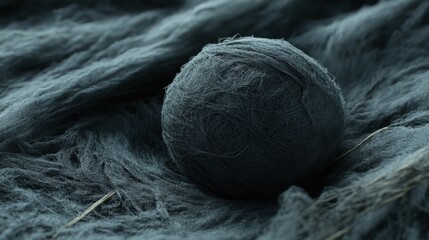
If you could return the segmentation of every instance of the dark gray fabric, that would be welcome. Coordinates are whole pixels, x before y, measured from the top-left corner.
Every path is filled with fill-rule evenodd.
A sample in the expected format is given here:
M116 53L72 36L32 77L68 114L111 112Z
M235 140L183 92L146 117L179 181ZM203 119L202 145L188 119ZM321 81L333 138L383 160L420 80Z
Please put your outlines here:
M184 66L167 89L163 104L161 118L163 138L172 159L187 176L195 182L223 196L245 200L275 198L282 192L292 185L302 186L313 185L333 159L336 148L342 137L345 123L345 115L341 91L328 72L319 63L285 41L262 38L245 37L233 39L227 39L221 43L206 45L203 50Z
M9 1L0 1L0 239L45 239L108 192L115 190L118 194L74 226L63 230L58 239L319 239L328 238L421 239L428 238L428 220L429 126L429 2L424 0L345 1L291 0L253 1L247 0L181 1L134 1L128 7L120 1ZM345 152L377 129L388 127L329 168L324 177L318 180L326 185L320 196L310 196L300 188L292 187L272 202L232 201L202 191L181 175L169 157L162 139L160 115L164 90L185 63L205 45L236 34L269 38L284 38L326 67L342 88L346 107L350 115L343 141L337 154Z

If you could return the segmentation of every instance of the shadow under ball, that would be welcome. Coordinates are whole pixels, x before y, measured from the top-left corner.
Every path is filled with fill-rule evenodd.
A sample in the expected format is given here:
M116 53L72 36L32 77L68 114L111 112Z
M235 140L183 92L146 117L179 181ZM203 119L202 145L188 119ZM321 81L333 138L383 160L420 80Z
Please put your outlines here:
M248 37L206 45L201 52L182 67L181 71L167 88L162 109L162 134L170 155L173 160L190 180L216 193L229 198L250 199L273 198L292 185L316 182L331 160L336 147L342 136L345 123L345 116L340 88L329 73L316 61L286 41Z

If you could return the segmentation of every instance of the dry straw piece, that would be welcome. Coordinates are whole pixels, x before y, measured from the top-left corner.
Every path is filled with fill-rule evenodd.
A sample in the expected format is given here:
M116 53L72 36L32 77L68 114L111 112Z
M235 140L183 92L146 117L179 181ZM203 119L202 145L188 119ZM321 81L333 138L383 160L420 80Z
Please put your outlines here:
M365 217L371 219L371 214L378 211L383 211L390 207L394 209L396 203L405 201L409 201L408 194L413 191L417 191L419 187L427 188L429 181L429 145L402 160L408 164L398 164L397 168L384 174L372 174L368 175L356 185L351 185L341 189L328 191L324 192L317 200L302 212L303 216L309 221L319 221L317 230L320 234L321 239L327 239L332 240L341 238L345 235L353 230L353 221L364 221ZM318 212L317 220L314 217L314 212ZM341 204L337 201L341 199ZM397 213L400 214L399 208Z
M71 221L66 224L56 231L56 232L52 237L51 239L57 239L57 238L60 233L62 229L67 228L72 226L81 220L90 213L96 208L112 197L116 194L116 191L111 191L89 207L84 211L77 216Z
M379 129L366 137L360 142L352 148L344 153L335 158L331 163L332 164L343 158L348 155L359 147L374 136L388 129L389 129L389 127L386 127Z

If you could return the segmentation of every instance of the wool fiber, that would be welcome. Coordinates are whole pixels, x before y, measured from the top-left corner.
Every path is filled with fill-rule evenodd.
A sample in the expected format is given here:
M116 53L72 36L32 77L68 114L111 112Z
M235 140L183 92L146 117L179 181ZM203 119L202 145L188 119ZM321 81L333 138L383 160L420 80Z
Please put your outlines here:
M243 199L267 197L276 197L291 185L313 185L334 156L336 147L342 136L345 123L345 117L340 89L325 69L317 62L284 40L277 40L247 37L229 40L207 46L196 56L184 66L167 89L162 110L162 120L163 137L172 158L187 176L195 182L216 192L230 197Z
M253 0L185 0L179 1L137 0L129 1L107 0L44 0L26 1L0 0L0 239L49 239L60 229L57 239L155 239L277 240L292 239L429 239L429 149L429 2L425 0ZM231 200L204 190L184 176L169 154L162 137L161 114L165 90L186 63L206 46L237 35L263 38L284 39L327 68L341 88L347 119L342 141L338 145L337 156L351 149L374 131L387 127L340 160L328 166L324 174L316 179L323 187L318 195L313 196L299 186L291 186L272 201ZM60 228L112 190L118 193L71 227Z

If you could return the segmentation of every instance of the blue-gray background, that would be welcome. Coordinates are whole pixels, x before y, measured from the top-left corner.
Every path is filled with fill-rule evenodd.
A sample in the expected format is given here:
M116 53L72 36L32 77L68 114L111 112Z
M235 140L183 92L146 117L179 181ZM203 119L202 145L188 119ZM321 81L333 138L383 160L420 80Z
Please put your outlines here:
M424 0L325 0L299 0L127 1L3 0L0 4L0 239L45 239L108 192L115 190L118 194L74 226L61 230L58 239L309 239L341 238L416 239L428 238L428 222L429 128L429 2ZM164 89L183 65L205 45L236 34L272 38L284 38L320 62L335 76L343 91L349 118L347 130L340 152L346 151L377 129L388 127L331 168L325 180L328 186L319 198L311 198L301 189L293 187L284 192L276 202L252 202L227 200L202 192L180 174L171 162L161 138L160 113Z

